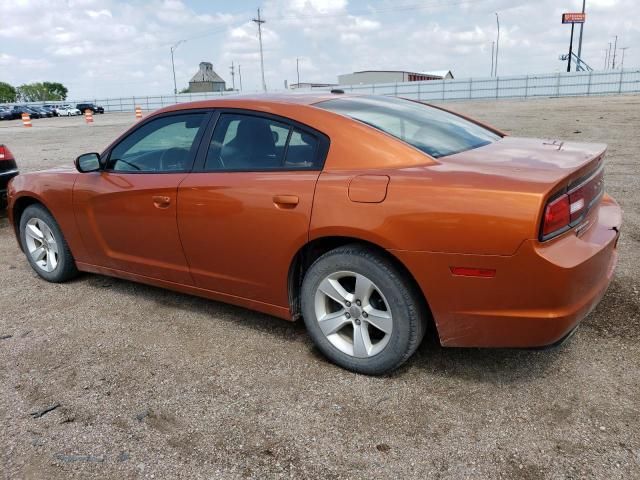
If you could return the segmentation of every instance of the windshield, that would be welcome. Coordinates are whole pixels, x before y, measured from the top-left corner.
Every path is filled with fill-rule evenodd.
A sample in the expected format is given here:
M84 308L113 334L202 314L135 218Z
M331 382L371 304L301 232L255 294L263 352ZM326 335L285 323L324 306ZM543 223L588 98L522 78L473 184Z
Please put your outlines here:
M479 125L455 115L424 104L398 98L382 96L363 96L335 99L319 102L315 106L356 119L400 139L433 157L438 158L483 146L501 139L499 135Z

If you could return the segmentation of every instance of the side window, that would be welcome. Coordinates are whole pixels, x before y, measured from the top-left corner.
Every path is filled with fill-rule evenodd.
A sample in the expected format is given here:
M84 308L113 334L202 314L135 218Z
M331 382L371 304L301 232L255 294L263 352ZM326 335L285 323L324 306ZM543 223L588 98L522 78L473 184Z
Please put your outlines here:
M295 128L291 134L287 150L285 162L285 167L289 169L298 168L313 168L316 164L316 160L318 157L318 141L315 136L309 134Z
M194 141L204 121L206 112L174 115L163 117L153 120L139 128L112 149L107 166L108 170L123 172L175 172L184 171L190 168L194 152Z
M236 114L221 114L214 131L209 148L205 165L205 170L239 170L244 171L274 169L282 168L290 126L283 123L266 118L248 115Z

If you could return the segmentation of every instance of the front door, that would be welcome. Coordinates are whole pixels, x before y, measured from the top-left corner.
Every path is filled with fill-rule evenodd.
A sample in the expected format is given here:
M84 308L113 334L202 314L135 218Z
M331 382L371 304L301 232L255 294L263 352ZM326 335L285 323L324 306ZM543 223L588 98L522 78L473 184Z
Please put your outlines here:
M247 112L222 112L211 137L206 157L200 167L180 184L178 196L178 210L179 230L192 275L198 287L282 307L288 307L287 281L290 263L295 254L307 241L315 186L328 146L328 139L321 134L276 117Z
M146 122L126 136L106 153L106 165L103 171L79 175L74 188L74 207L78 226L95 265L183 284L193 284L178 233L177 222L177 188L191 170L196 151L209 115L203 111L162 116Z

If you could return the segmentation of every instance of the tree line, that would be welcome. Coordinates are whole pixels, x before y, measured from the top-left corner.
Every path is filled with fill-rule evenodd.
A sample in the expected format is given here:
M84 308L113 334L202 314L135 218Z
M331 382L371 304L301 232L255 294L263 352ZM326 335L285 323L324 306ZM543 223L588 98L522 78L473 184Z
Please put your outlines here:
M56 101L65 100L67 96L68 90L63 84L56 82L37 82L23 85L16 87L4 82L0 82L0 102L5 103L47 101Z

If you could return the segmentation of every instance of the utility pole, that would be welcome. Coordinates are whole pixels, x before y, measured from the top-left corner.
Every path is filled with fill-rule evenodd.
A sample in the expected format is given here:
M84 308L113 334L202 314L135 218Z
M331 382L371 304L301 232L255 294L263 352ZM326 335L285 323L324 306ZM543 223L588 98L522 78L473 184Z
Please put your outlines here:
M296 63L297 79L297 83L298 89L300 86L300 81L299 64L299 59L300 58L296 57Z
M609 42L608 54L607 61L607 68L605 69L609 69L610 68L611 54L611 50L612 44L613 43Z
M494 67L494 55L495 45L495 41L492 41L491 61L491 70L490 77L493 77Z
M624 64L625 51L630 47L623 47L621 48L622 52L621 67L621 70L623 70Z
M230 71L232 79L232 90L235 91L235 75L234 64L232 60L232 64L230 67Z
M267 90L264 73L263 47L262 43L261 26L267 21L261 19L260 12L260 8L258 8L258 15L257 19L255 18L251 20L258 25L258 32L260 51L261 70L262 78L262 83L263 91L266 92Z
M604 69L605 70L607 69L608 59L608 49L604 49L605 54Z
M583 21L580 25L579 43L578 48L578 52L579 64L583 63L582 62L582 45L583 35L584 23ZM585 8L586 0L583 0L582 8L582 12L584 15L585 11Z
M616 63L615 64L616 60L617 42L618 37L616 34L615 39L614 50L613 54L613 58L612 69L616 70L615 69Z
M499 48L500 30L499 15L496 11L495 16L496 14L497 30L496 50L495 59L495 75L497 78L498 72L498 60Z
M170 48L171 56L172 69L173 73L174 89L174 94L177 94L177 87L175 70L174 61L174 52L180 44L184 43L186 41L184 40L180 40Z
M242 81L241 70L241 66L239 63L238 68L239 82L240 86L240 90L242 93Z

